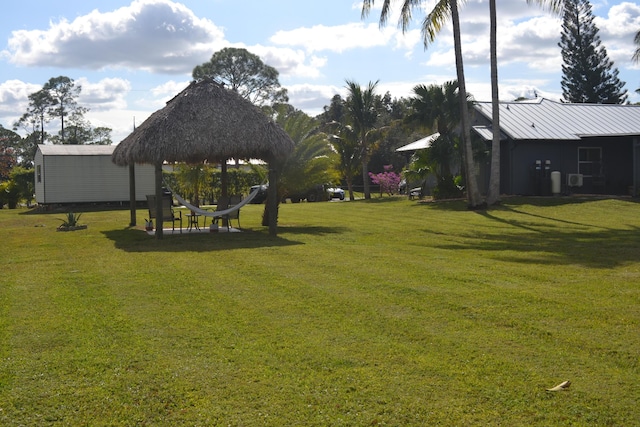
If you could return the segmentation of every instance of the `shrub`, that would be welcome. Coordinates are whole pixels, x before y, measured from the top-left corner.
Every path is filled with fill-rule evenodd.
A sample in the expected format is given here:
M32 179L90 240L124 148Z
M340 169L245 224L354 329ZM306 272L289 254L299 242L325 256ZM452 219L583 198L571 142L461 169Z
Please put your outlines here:
M438 183L436 187L433 191L433 195L434 199L445 199L458 198L462 196L463 192L461 188L454 182L454 177L449 175L450 176L444 176L439 178Z
M399 191L399 187L401 180L401 175L397 174L392 171L393 167L392 165L385 165L384 167L385 171L381 173L375 174L368 172L373 184L380 186L380 190L381 194L384 192L390 195L392 195Z

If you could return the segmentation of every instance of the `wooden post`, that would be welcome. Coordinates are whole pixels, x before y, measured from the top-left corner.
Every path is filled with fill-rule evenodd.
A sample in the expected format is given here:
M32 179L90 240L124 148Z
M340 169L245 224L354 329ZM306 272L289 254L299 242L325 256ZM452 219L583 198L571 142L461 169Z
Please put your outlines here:
M224 159L221 163L221 197L226 199L228 201L228 197L229 193L228 191L229 183L228 176L227 159ZM226 227L229 225L227 217L222 217L222 227ZM228 202L226 206L222 208L225 209L228 207Z
M135 164L131 163L129 166L130 201L130 221L129 226L131 227L136 226L136 199L135 176Z
M277 182L278 180L277 176L277 172L274 168L270 167L269 170L269 188L267 200L268 217L269 227L269 235L274 237L277 236L277 228L278 206Z
M161 161L155 165L155 183L156 205L155 207L156 211L156 222L155 226L156 228L155 233L156 239L163 239L163 208L162 173L162 163Z

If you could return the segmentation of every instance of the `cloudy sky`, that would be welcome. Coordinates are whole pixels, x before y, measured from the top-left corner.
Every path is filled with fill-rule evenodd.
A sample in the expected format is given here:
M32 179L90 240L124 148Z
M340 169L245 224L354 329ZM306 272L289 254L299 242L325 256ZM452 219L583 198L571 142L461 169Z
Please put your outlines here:
M279 71L281 84L288 89L291 104L313 115L319 114L335 93L345 94L345 79L353 80L363 85L378 80L378 93L390 92L394 97L409 96L416 84L441 84L456 77L450 25L443 29L437 41L425 50L419 29L423 15L415 14L415 25L404 34L397 26L397 15L393 16L385 28L378 27L379 9L374 9L366 20L361 19L361 0L252 0L241 2L234 0L66 0L60 3L41 0L19 0L4 6L0 19L0 123L7 129L26 110L29 94L38 90L52 77L66 75L82 86L80 103L90 109L87 117L94 126L106 126L113 129L112 138L116 144L131 131L134 121L139 124L189 83L193 67L209 60L213 53L225 47L243 47L256 54ZM561 98L560 20L523 0L498 0L498 34L500 97L504 100L537 95L557 100ZM640 5L635 1L591 0L602 41L626 85L631 102L640 102L640 96L634 92L640 85L640 68L630 60L634 51L633 36L640 28ZM468 90L480 101L490 100L489 62L488 0L469 0L461 11L464 55ZM424 0L427 7L434 1Z

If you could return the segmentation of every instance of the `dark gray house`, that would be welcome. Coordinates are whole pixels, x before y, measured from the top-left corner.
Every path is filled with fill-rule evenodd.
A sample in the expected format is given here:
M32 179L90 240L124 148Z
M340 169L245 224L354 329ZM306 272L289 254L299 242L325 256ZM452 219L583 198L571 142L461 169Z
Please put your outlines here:
M562 194L571 193L627 195L637 195L640 188L640 105L578 104L561 103L545 99L537 99L529 102L500 102L501 152L501 190L502 194L541 195L550 194L559 187ZM492 138L491 118L492 106L490 102L479 102L475 104L474 132L490 145ZM489 176L483 176L485 187Z

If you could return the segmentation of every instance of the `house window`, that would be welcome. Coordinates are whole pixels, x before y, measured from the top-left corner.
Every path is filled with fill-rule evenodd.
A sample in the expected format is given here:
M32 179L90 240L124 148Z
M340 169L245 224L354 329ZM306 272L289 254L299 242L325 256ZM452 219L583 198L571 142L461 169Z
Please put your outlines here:
M37 165L36 169L37 175L37 182L40 183L41 183L41 165Z
M587 176L602 175L602 151L601 147L580 147L578 150L578 173Z

